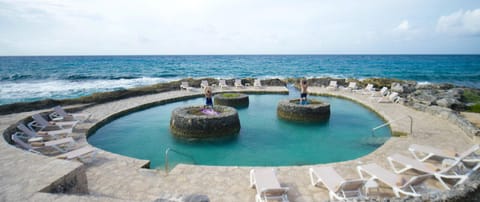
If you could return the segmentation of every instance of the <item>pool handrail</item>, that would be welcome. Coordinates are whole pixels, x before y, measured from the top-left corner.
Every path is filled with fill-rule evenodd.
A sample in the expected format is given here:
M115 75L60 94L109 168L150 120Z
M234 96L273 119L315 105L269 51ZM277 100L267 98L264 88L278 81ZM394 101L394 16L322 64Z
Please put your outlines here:
M191 158L189 159L193 159L192 160L195 165L195 160L192 155L187 154L176 150L171 148L167 148L165 152L165 169L166 175L168 175L168 171L169 171L168 167L169 167L168 155L169 151L175 152L175 153Z
M405 118L409 118L410 122L410 127L409 134L413 136L413 120L412 116L408 115L405 116L394 120L393 120L383 124L376 127L372 128L372 136L375 136L375 131L388 125L391 125L391 123L396 122Z

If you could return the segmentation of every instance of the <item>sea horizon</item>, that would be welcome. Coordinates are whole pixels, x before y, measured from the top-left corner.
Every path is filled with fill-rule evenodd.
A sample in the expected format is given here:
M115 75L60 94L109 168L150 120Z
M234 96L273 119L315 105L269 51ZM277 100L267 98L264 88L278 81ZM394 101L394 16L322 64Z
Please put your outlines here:
M480 53L310 53L284 53L286 54L278 53L266 53L252 54L247 53L243 54L64 54L66 55L58 54L34 55L0 55L0 57L79 57L86 56L84 57L105 56L120 56L118 57L127 56L480 56Z

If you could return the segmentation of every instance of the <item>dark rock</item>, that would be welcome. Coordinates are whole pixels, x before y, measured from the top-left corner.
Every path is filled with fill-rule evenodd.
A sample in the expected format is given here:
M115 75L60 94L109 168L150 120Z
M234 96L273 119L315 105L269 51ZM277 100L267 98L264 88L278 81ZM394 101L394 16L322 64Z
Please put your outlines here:
M237 111L234 108L226 106L216 105L212 108L219 114L215 115L206 115L201 112L204 106L194 106L180 107L173 110L170 122L170 129L173 135L177 137L186 138L202 139L237 135L240 129L240 123Z
M187 196L186 196L181 199L182 202L208 202L210 201L208 196L206 195L196 194L192 194Z
M221 94L218 94L214 96L214 104L217 105L221 105L233 107L237 108L241 108L248 107L249 103L249 99L248 95L240 93L225 93ZM239 95L234 97L230 96L225 96L230 94L236 94Z
M281 118L287 120L299 121L308 122L312 122L325 121L329 119L330 115L330 104L314 100L309 99L308 102L310 104L299 104L300 100L298 99L294 99L292 100L284 100L280 101L277 107L277 115Z
M447 98L443 98L435 101L435 104L442 107L451 108L453 104L454 105L459 105L462 103L456 99L449 97Z

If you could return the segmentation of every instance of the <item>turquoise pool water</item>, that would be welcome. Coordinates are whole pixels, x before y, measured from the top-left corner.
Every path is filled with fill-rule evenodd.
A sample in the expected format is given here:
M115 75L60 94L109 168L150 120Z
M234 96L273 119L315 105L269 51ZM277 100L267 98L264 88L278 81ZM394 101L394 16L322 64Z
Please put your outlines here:
M135 158L151 160L151 168L163 168L165 151L168 147L193 156L193 160L187 157L173 152L169 152L169 164L185 163L206 165L245 166L269 166L302 165L335 162L354 159L365 155L373 151L390 137L390 131L388 127L374 133L376 137L372 137L371 129L384 123L380 117L357 103L348 100L330 97L310 96L308 97L331 103L331 116L328 122L322 123L294 123L278 119L276 113L278 100L292 98L292 96L284 95L249 95L250 103L248 108L238 109L241 125L240 133L234 138L212 141L188 141L176 139L170 134L169 125L171 111L177 107L187 105L201 105L205 102L203 98L198 98L162 105L133 113L117 119L103 126L88 138L89 143L104 150Z

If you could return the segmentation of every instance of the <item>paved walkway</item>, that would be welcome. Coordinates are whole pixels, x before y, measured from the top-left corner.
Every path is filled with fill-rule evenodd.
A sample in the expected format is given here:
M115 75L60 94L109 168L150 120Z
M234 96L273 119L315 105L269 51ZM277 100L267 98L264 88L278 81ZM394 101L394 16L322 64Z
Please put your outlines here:
M11 201L28 200L37 201L152 201L158 199L165 199L176 200L185 195L194 194L205 194L213 201L254 201L255 190L249 188L249 170L253 167L227 167L217 166L177 165L167 176L164 171L144 169L140 168L148 161L126 157L100 150L95 162L82 166L80 162L60 160L26 152L8 144L4 141L0 141L0 197L0 201ZM395 153L400 153L408 155L407 150L408 146L413 143L431 145L442 148L453 148L461 151L473 144L460 128L443 119L397 104L382 104L372 101L369 96L347 92L337 91L327 91L322 88L311 87L309 92L316 93L343 96L361 103L369 107L388 120L395 120L408 115L413 118L413 135L405 137L392 137L380 148L368 155L354 160L326 165L334 166L341 175L347 178L358 178L355 168L358 165L374 162L388 168L386 157ZM136 108L145 104L185 96L201 95L201 91L175 91L126 99L94 106L84 111L92 114L92 123L79 124L76 131L77 140L82 144L86 144L84 132L96 123L111 116L120 114L125 110ZM310 185L308 174L308 166L287 166L278 168L278 178L282 185L290 187L288 195L290 201L322 201L328 199L328 194L325 188L314 187ZM41 192L42 189L72 172L81 172L84 168L88 185L89 195L50 194ZM42 111L34 111L22 113L0 116L0 130L4 131L11 125L15 125L17 121ZM392 123L392 131L409 132L410 126L408 118ZM288 91L283 87L269 87L262 89L256 89L249 87L239 91L258 91L281 92ZM437 181L432 180L428 183L434 186L438 185ZM388 195L389 190L381 190Z

